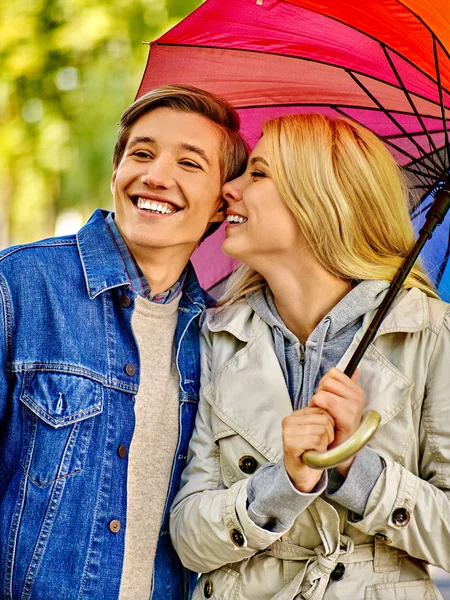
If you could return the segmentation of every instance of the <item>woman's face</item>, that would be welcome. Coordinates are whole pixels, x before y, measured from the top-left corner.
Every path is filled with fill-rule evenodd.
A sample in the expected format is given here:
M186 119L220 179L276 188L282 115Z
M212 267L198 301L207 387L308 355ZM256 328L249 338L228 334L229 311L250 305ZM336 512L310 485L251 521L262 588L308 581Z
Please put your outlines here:
M222 194L228 205L227 211L226 238L222 245L224 253L260 271L266 264L273 263L274 259L280 260L284 256L291 258L308 245L293 215L281 198L272 178L263 136L259 140L249 158L245 174L225 184L222 189Z

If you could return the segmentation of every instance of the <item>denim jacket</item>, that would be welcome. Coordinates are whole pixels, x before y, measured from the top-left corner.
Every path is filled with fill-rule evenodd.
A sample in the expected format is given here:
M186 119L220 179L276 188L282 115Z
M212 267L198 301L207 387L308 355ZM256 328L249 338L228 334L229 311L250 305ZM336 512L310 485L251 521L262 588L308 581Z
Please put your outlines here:
M126 528L127 457L118 446L130 447L134 426L134 399L139 387L140 366L138 348L130 326L135 299L122 261L104 221L105 215L98 209L77 235L50 239L24 246L10 248L0 253L0 506L0 599L33 600L118 599ZM177 366L180 375L179 436L154 564L153 600L178 600L188 597L194 574L183 569L170 541L168 522L169 508L178 488L197 409L199 389L199 321L205 309L205 298L190 264L179 308L179 315L175 337Z

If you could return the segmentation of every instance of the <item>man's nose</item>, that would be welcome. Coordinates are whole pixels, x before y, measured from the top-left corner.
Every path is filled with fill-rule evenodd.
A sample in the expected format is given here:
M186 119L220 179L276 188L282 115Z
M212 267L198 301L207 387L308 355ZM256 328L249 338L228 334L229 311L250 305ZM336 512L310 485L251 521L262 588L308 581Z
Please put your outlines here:
M146 164L144 173L141 176L141 181L153 188L160 188L169 189L173 184L173 170L169 159L163 157L159 157Z
M242 200L242 187L240 184L240 177L235 179L228 182L223 185L222 190L222 196L229 204L238 202Z

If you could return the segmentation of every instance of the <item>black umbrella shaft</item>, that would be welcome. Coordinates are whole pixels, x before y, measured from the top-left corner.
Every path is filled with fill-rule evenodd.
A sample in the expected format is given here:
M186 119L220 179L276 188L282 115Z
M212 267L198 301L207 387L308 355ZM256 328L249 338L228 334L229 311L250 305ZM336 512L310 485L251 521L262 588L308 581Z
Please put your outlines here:
M437 194L434 201L427 214L426 220L421 230L414 246L395 276L384 299L383 300L344 372L347 376L351 377L356 369L370 343L374 338L393 301L414 264L427 240L431 237L434 230L443 220L450 206L450 178L448 178L443 187Z

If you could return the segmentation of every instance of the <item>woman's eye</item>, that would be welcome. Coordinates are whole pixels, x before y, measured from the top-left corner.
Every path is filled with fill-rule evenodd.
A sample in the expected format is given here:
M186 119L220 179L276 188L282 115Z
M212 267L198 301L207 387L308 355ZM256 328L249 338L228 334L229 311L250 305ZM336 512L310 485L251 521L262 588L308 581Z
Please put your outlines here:
M260 171L252 171L251 173L250 171L250 176L255 179L258 178L262 178L266 177L265 173L264 173Z

